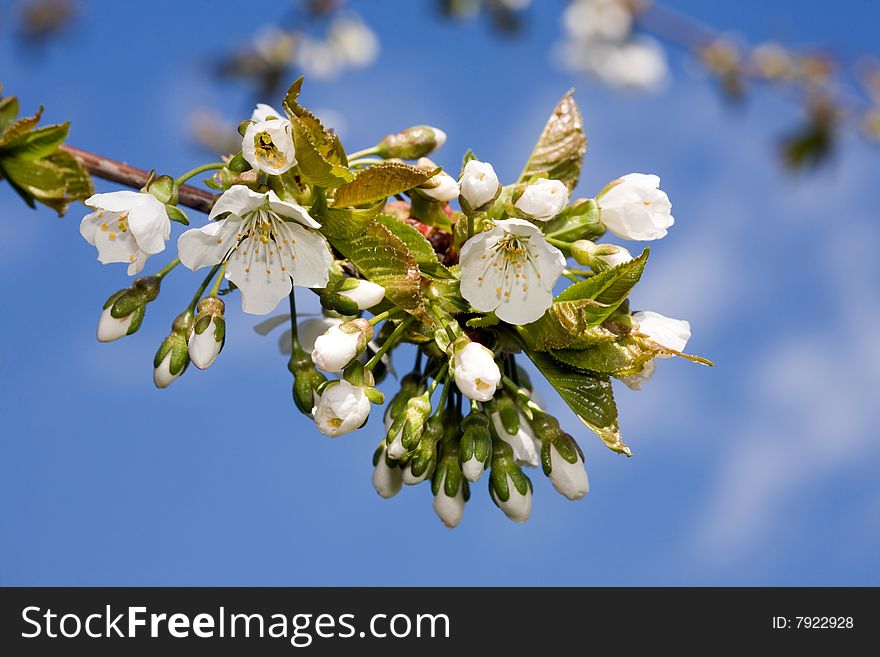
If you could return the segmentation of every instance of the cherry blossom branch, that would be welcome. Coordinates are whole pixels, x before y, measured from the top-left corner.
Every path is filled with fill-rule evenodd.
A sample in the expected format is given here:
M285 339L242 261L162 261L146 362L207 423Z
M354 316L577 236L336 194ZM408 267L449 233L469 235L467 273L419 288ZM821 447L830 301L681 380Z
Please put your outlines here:
M145 185L150 175L148 171L87 151L66 145L61 148L75 157L93 176L130 187L140 189ZM178 204L205 213L209 213L215 201L215 195L209 191L189 185L180 185Z

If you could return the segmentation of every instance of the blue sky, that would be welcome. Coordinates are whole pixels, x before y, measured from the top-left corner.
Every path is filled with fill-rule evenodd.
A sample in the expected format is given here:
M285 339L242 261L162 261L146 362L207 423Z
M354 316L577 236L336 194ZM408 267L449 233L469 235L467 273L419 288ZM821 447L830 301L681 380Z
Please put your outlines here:
M227 348L208 372L191 371L165 392L153 389L152 353L202 277L175 272L136 336L107 345L93 339L102 301L127 281L122 268L101 266L77 231L82 207L60 220L47 210L31 211L0 186L0 276L5 283L0 349L0 584L455 585L880 584L880 412L876 403L880 267L873 251L880 235L876 193L880 152L849 134L830 166L798 178L776 166L772 141L797 115L787 100L760 91L744 108L729 109L693 67L673 57L674 81L657 95L620 94L553 68L548 54L559 32L560 1L533 3L528 31L518 41L497 37L480 22L456 26L436 20L428 1L417 0L396 25L393 1L352 3L379 33L383 49L375 66L323 83L306 80L302 102L343 116L342 138L349 149L363 148L386 133L417 122L442 126L450 138L435 159L455 170L466 147L493 163L505 181L516 176L557 97L575 85L590 142L579 192L591 196L609 180L631 171L658 173L673 203L676 223L667 238L654 244L646 276L633 295L633 306L692 321L691 351L716 360L716 369L666 360L642 392L617 391L623 430L636 456L628 460L605 449L548 390L543 396L584 447L593 491L578 504L566 501L535 471L534 512L526 525L511 524L494 506L480 481L458 529L447 531L433 514L428 487L408 488L388 502L370 487L370 457L380 434L378 416L362 432L332 441L319 435L292 407L289 374L275 338L256 335L254 319L229 303ZM73 120L70 143L175 175L204 160L188 140L187 113L211 105L235 122L247 116L253 99L243 90L217 84L206 74L211 57L242 43L285 6L248 11L229 3L160 1L151 12L134 12L132 3L86 2L76 31L38 52L19 50L0 14L0 81L29 108L45 103L47 120ZM876 48L877 4L854 1L845 13L802 2L703 3L671 2L725 30L802 45L828 44L845 59ZM306 291L300 305L315 304Z

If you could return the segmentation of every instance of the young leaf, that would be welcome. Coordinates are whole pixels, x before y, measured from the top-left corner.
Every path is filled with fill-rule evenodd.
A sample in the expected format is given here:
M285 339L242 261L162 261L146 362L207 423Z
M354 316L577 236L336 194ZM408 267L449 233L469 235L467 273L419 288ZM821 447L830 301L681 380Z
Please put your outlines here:
M65 140L69 131L69 121L61 124L42 127L27 133L4 149L4 157L12 157L31 160L45 158L54 152Z
M309 183L320 187L331 188L337 187L351 181L354 177L347 167L331 162L320 152L317 144L309 128L303 120L293 115L291 121L298 168L304 179Z
M639 257L572 285L555 298L553 304L539 320L518 328L520 335L530 348L539 351L569 348L576 342L581 344L607 340L609 332L598 326L611 315L626 298L642 274L649 252L646 248Z
M554 350L550 352L554 359L564 364L582 371L589 371L617 376L627 376L640 371L644 364L656 356L658 351L642 343L638 338L631 336L623 336L617 341L594 344L585 349L568 349Z
M0 136L4 133L10 124L14 121L18 114L19 110L19 104L17 98L13 96L0 98Z
M448 232L452 232L453 226L452 220L446 212L447 204L431 199L419 194L412 196L411 200L410 215L424 224Z
M539 172L546 172L550 178L562 180L571 192L577 184L586 148L586 138L583 131L583 121L581 113L573 98L573 90L569 90L558 103L547 123L518 181L525 182L532 175Z
M419 318L427 318L421 293L421 273L416 258L404 242L375 219L379 206L371 208L348 210L330 208L316 213L316 217L322 224L322 231L336 250L351 261L356 268L371 281L384 287L386 298Z
M36 115L31 117L25 117L15 120L8 125L0 137L0 150L4 149L15 142L21 137L35 128L39 122L43 111L41 106Z
M404 242L417 261L421 273L431 278L448 279L453 277L449 269L439 262L437 255L430 243L419 231L410 225L390 215L384 214L378 214L376 220L392 233Z
M376 202L418 186L428 180L436 172L423 170L398 162L384 162L360 171L352 181L339 187L336 192L336 196L332 206L337 207L355 206Z
M578 371L559 363L547 354L526 349L526 353L538 369L580 419L612 450L631 456L631 449L622 441L618 423L618 415L610 380L607 375Z

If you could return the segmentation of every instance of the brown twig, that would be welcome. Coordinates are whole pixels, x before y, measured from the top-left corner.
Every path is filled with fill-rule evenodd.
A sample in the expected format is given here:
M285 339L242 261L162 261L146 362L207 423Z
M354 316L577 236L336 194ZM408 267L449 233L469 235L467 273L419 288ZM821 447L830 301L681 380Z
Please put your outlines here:
M146 183L150 173L142 169L127 164L67 145L60 147L75 157L93 176L138 189L142 188ZM187 185L182 185L179 189L179 204L204 213L209 213L215 201L215 196L210 191Z

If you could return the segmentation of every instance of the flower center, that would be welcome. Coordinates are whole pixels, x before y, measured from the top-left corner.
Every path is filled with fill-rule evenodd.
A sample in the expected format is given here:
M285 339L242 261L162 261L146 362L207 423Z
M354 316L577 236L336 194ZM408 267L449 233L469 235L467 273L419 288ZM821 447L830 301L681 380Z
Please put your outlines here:
M255 135L254 140L254 146L256 157L267 162L274 167L280 167L285 165L287 161L285 156L282 154L274 143L272 137L266 130Z

